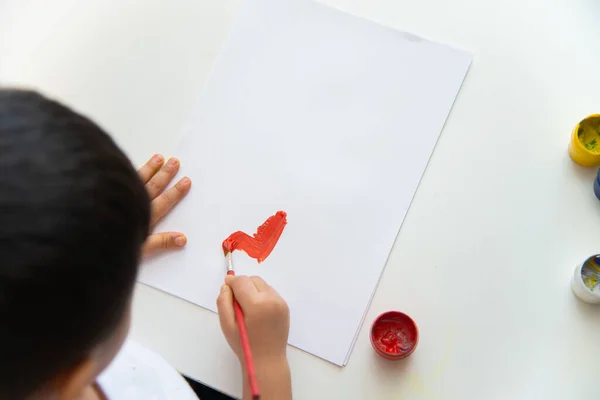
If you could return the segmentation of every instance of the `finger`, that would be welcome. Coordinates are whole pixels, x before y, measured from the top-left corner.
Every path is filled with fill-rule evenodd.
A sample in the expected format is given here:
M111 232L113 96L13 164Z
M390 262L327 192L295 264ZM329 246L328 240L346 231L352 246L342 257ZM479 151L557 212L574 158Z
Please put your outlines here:
M141 180L145 184L153 177L163 164L164 158L159 154L155 154L152 158L145 163L138 171Z
M146 188L151 199L156 198L167 186L176 174L178 172L180 164L178 158L170 158L167 163L162 166L159 171L155 173L147 183Z
M226 276L226 283L231 289L234 295L238 301L243 310L245 306L249 305L258 294L258 290L254 284L248 276Z
M144 244L142 251L142 256L147 257L162 252L170 250L182 248L186 245L187 239L184 234L177 232L162 232L164 233L153 234L149 236Z
M217 307L221 328L224 334L226 335L236 329L236 325L234 308L233 303L233 293L228 285L225 284L221 286L221 290L219 295L217 299Z
M158 197L153 200L151 205L152 209L151 222L151 226L153 226L169 212L189 191L191 185L191 181L188 177L184 177L172 187L158 196Z
M258 292L266 292L270 290L270 286L261 278L257 276L251 276L250 279L256 288Z

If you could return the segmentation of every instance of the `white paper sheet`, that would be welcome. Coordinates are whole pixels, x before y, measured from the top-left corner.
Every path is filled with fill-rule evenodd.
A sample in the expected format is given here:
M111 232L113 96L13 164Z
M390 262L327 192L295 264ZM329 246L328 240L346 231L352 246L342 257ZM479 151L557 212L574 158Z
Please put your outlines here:
M288 212L288 224L271 256L260 265L242 253L234 253L237 273L262 275L288 301L291 311L290 344L339 365L345 365L394 241L472 59L468 53L412 36L307 0L245 0L230 38L204 88L178 151L183 173L194 180L191 192L158 229L183 231L189 236L186 250L154 259L142 267L140 281L212 310L225 272L221 242L236 229L251 234L268 217L280 209Z

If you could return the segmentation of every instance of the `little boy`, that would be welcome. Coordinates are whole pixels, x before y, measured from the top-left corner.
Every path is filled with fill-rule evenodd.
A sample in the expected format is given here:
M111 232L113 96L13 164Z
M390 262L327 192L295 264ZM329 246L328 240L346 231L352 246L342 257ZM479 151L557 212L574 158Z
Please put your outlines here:
M141 258L156 252L184 246L187 240L181 232L151 234L152 228L190 189L191 179L183 178L171 188L166 189L179 169L179 161L173 158L166 162L160 155L155 155L136 173L129 160L103 130L91 121L60 104L31 91L0 89L0 399L34 399L85 400L106 399L107 395L96 379L111 362L122 346L129 328L132 291ZM263 399L291 399L291 378L286 356L286 346L289 328L289 312L285 301L259 277L228 277L217 301L221 326L227 341L238 357L242 359L232 300L234 293L244 311ZM245 381L244 399L251 398Z

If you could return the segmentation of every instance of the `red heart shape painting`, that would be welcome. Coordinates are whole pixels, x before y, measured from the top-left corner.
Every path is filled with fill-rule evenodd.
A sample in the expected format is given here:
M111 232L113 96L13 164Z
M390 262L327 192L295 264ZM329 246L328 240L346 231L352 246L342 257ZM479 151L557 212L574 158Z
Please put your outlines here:
M258 227L257 232L251 236L241 231L234 232L228 238L223 241L222 246L225 256L236 250L241 250L247 253L251 257L256 259L260 263L266 259L273 250L279 239L287 222L287 213L283 211L279 211L274 215L270 216L262 225Z

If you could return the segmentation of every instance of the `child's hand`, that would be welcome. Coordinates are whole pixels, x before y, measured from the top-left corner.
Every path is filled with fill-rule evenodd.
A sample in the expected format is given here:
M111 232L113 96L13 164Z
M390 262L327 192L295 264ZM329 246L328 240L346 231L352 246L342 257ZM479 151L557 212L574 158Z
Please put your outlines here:
M244 313L251 348L262 400L292 400L291 377L286 355L287 342L289 331L289 308L281 296L260 277L234 276L227 276L226 285L222 286L217 302L221 327L229 344L236 354L243 366L243 357L233 304L233 298L234 294ZM244 392L243 399L247 400L252 398L247 379L247 374L243 370L244 382Z
M254 360L258 363L267 360L274 360L278 361L286 358L286 350L289 331L289 310L287 304L279 294L263 280L259 277L235 276L227 276L226 284L222 286L220 295L217 300L218 311L222 330L229 344L242 362L243 356L233 306L233 296L234 294L244 313Z
M170 158L165 165L162 155L156 154L143 166L137 171L145 186L151 200L151 215L150 228L153 229L157 222L165 216L189 191L191 184L191 180L186 177L183 178L172 187L165 191L165 189L179 170L179 161L175 158ZM187 240L184 234L179 232L165 232L149 235L143 247L142 252L143 257L149 256L159 252L185 246Z

